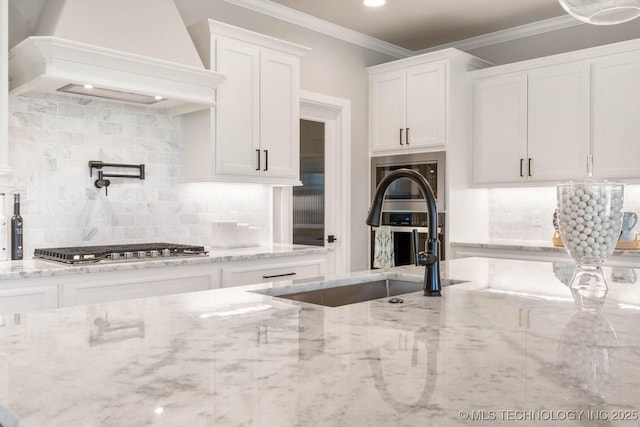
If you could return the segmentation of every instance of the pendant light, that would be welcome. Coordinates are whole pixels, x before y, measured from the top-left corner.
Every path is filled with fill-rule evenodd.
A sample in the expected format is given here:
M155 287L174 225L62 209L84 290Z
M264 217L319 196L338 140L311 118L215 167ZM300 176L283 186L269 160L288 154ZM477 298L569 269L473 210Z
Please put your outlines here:
M560 5L571 15L583 22L596 25L612 25L627 22L640 16L640 0L559 0Z

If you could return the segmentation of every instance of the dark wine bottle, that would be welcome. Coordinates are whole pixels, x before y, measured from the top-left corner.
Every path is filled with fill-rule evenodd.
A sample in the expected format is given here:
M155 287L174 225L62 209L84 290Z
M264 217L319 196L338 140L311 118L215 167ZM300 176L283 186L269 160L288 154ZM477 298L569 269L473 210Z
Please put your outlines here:
M11 219L11 260L23 260L23 220L20 214L20 194L14 194L14 213Z

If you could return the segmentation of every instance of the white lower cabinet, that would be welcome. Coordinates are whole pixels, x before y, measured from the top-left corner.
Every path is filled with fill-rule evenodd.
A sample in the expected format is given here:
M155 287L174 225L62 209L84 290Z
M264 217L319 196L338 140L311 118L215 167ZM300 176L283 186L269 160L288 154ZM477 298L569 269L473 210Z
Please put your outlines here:
M0 289L0 314L22 313L40 310L52 309L58 307L58 289L56 285L48 285L44 286L25 286Z
M168 295L207 290L219 287L218 270L210 265L200 266L156 268L133 272L113 272L76 276L64 281L62 287L60 305L65 306L99 303L130 299Z
M0 315L16 313L21 313L87 304L96 304L122 300L178 294L227 287L287 280L308 280L321 278L326 272L326 254L304 254L297 255L224 262L215 262L192 265L148 267L130 271L116 271L89 273L83 272L78 274L27 279L15 279L0 281Z
M222 287L228 287L287 280L306 280L319 279L323 277L325 273L326 258L323 256L315 256L311 257L291 257L276 259L237 262L233 263L227 263L222 266Z

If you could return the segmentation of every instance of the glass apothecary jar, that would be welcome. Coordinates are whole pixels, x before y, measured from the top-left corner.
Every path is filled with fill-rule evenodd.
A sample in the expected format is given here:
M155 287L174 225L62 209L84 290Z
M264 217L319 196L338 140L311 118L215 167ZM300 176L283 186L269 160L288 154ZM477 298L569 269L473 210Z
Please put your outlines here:
M612 254L620 235L622 223L624 195L624 184L605 181L586 180L557 185L558 227L566 249L571 258L576 262L577 268L571 280L570 287L575 289L596 290L604 290L608 289L601 267L602 263Z

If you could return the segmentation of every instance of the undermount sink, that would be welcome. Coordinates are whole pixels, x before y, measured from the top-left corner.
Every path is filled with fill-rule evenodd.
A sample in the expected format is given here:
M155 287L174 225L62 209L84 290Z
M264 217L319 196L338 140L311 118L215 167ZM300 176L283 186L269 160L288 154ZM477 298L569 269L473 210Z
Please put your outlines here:
M274 293L275 289L253 291L259 293L309 303L331 307L335 307L383 298L391 297L421 291L423 290L423 284L421 283L398 280L387 279L385 280L378 280L341 286L278 294ZM441 283L443 287L465 282L464 280L442 279Z

